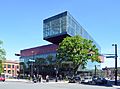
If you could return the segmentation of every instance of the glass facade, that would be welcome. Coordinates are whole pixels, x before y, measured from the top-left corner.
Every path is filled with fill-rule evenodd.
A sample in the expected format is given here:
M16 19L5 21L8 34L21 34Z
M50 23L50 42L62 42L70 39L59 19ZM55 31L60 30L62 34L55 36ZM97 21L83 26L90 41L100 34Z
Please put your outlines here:
M73 18L69 12L65 11L65 12L59 14L51 17L44 20L43 21L43 36L44 40L46 40L53 43L53 44L32 48L21 50L21 53L20 62L26 62L24 63L28 64L26 63L32 59L35 60L37 58L45 58L49 55L53 55L54 59L57 59L55 58L56 56L56 50L58 47L59 42L60 42L67 36L71 36L80 35L82 37L93 41L93 42L99 50L99 51L101 50L99 45L96 42L88 33L77 21ZM90 69L88 70L94 69L95 64L96 65L99 65L99 63L88 61L86 69ZM33 51L34 53L34 54L32 53Z
M62 13L49 18L44 20L43 23L43 34L44 38L52 38L53 40L55 39L51 37L56 37L57 39L57 36L62 35L66 35L73 36L78 35L82 36L82 37L93 41L93 42L97 47L100 51L100 47L96 42L88 33L75 19L71 16L69 12L66 11Z
M99 50L102 49L100 47L96 42L88 33L75 19L71 16L69 12L68 11L67 18L67 31L66 29L68 35L69 34L71 36L79 35L83 37L84 38L89 39L87 40L92 40L95 45L96 45Z
M66 32L67 24L67 12L64 13L60 14L59 14L50 18L44 20L43 23L43 34L44 38L49 37L55 36L60 34Z
M55 58L56 56L56 49L59 47L57 45L53 44L48 44L50 45L38 46L40 47L31 48L23 50L21 50L21 53L20 62L24 62L26 65L27 66L28 61L37 59L38 58L46 58L50 55L54 56L53 57L53 60L57 58ZM31 52L34 51L34 54Z
M52 52L54 53L48 53L42 54L34 55L34 59L33 56L28 56L20 57L20 62L24 62L26 65L27 67L27 64L30 60L36 60L35 59L39 58L46 58L50 55L52 55L54 60L55 58L56 60L56 52Z

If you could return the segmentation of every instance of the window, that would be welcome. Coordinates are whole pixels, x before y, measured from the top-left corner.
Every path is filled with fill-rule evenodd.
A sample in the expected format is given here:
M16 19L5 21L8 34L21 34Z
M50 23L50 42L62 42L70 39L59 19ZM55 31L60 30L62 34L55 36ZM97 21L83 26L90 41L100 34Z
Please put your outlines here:
M14 74L14 70L12 70L12 74Z
M12 68L14 68L14 65L12 65Z
M17 64L17 69L19 69L19 66Z
M8 73L11 74L11 70L8 70Z
M6 68L6 64L4 64L4 68Z
M4 73L6 73L6 70L4 70Z
M8 68L11 68L11 66L12 65L8 64Z

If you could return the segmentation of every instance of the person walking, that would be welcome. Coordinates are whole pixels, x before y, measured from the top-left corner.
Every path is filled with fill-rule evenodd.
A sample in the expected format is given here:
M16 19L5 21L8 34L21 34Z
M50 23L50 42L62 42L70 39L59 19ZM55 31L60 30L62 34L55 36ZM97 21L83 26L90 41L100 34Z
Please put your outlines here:
M33 77L33 82L36 83L37 81L37 79L35 75Z
M62 79L62 75L60 73L59 78L60 82Z
M46 82L49 82L49 77L50 76L46 75Z
M30 75L28 75L28 79L30 82Z
M40 83L42 79L42 75L39 75L38 78L38 82Z

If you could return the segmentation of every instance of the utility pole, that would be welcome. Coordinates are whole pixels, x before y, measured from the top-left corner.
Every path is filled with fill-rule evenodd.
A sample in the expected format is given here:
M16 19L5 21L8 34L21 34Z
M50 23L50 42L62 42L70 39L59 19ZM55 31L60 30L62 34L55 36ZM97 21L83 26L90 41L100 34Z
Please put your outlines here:
M54 68L55 72L55 82L58 82L58 78L57 77L58 71L56 67Z
M31 62L31 77L33 77L34 67L34 51L31 51L32 53L33 58L32 59L30 62Z
M96 76L97 68L95 64L95 78Z
M112 46L115 46L115 85L117 85L117 44L112 44Z

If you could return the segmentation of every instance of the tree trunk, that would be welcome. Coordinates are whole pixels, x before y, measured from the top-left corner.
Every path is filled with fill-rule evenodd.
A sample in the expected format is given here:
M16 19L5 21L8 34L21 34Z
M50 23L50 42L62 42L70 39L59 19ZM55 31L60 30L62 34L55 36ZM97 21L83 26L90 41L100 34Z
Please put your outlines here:
M79 67L79 65L76 65L74 64L73 72L75 76L77 73L77 71Z

